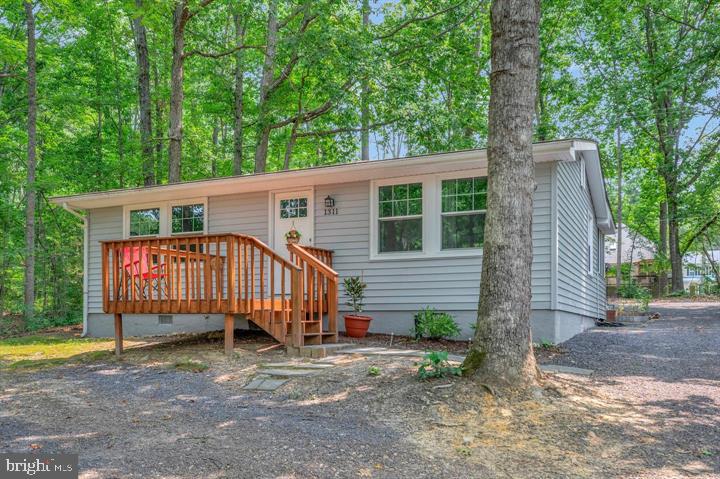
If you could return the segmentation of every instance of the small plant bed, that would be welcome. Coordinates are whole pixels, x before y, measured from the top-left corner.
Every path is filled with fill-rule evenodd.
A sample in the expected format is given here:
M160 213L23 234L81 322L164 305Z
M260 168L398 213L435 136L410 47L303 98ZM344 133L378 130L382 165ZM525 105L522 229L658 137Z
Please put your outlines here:
M416 340L414 337L374 333L369 333L363 338L352 338L340 333L340 342L356 344L366 346L406 349L422 350L427 351L446 351L452 354L456 354L463 355L467 353L469 345L469 341L459 341L444 339L422 339Z

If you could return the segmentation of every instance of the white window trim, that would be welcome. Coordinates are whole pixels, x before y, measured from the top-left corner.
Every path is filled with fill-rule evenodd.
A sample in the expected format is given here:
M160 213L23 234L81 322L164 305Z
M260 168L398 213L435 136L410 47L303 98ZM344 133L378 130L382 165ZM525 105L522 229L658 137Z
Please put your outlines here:
M487 176L487 169L472 169L438 174L389 178L378 180L371 180L370 185L370 234L369 257L370 261L383 260L423 259L457 257L477 257L482 256L483 248L447 249L443 251L441 238L442 196L441 182L444 180ZM423 249L419 251L378 253L378 230L379 212L378 187L383 186L411 183L422 183L423 193L422 235ZM403 219L418 217L417 215L407 217L403 215Z
M580 178L579 178L582 189L586 189L587 184L586 167L585 161L582 157L579 159L580 165Z
M201 234L206 235L208 231L208 219L209 219L207 203L207 197L199 197L180 200L175 200L167 202L167 234L171 236L188 236ZM190 232L172 233L172 207L175 206L191 205L192 204L202 204L204 213L203 230L202 232Z
M133 204L123 206L123 238L128 239L134 239L151 238L173 236L182 236L202 234L207 234L208 230L208 218L207 197L193 198L178 200ZM204 228L203 232L182 233L171 234L171 210L172 206L195 204L203 203L205 216L204 221ZM154 235L130 236L130 210L160 208L160 216L159 235Z

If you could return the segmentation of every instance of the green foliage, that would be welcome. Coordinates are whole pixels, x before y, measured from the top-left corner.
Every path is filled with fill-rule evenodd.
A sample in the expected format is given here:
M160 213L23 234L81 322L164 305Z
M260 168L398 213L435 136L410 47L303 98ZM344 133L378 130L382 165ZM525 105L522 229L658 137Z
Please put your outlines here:
M459 335L461 331L453 316L445 312L438 312L435 308L425 307L414 315L414 327L411 332L417 340L425 337L431 339L437 339Z
M659 209L670 190L676 190L680 246L692 252L701 240L716 244L717 232L696 235L720 208L716 94L719 87L720 12L702 2L659 0L647 6L630 2L551 0L543 1L536 140L583 136L598 140L611 202L617 202L615 175L618 157L613 136L617 125L622 129L624 184L624 223L657 246ZM372 157L380 158L479 147L486 145L490 66L489 3L451 0L372 2L371 24L364 29L358 1L306 1L309 21L304 30L299 1L278 1L281 27L278 38L276 77L288 67L287 79L269 98L267 122L286 125L272 130L267 171L281 170L288 153L290 168L345 163L359 157L360 104L368 103ZM141 16L149 36L156 177L161 184L167 181L167 140L172 52L172 1L143 2L143 8L127 0L108 0L104 2L37 2L38 114L37 314L44 318L78 317L82 302L82 230L79 220L46 201L51 196L142 185L135 48L129 19ZM186 59L184 67L183 180L230 175L232 170L235 53L217 57L189 53L223 53L236 47L231 16L237 12L244 21L246 45L266 46L267 7L257 8L256 2L217 0L204 8L190 1L194 15L186 33ZM22 312L27 91L23 2L5 2L0 5L0 193L0 312ZM242 172L252 171L259 124L259 77L266 55L261 47L239 51L244 71L242 149ZM328 110L296 125L286 120L329 103ZM683 141L659 141L658 125L665 125ZM648 53L647 26L657 52Z
M380 367L376 366L370 366L368 369L368 375L373 377L378 376L381 374L381 370Z
M443 378L449 376L462 376L462 368L460 367L451 366L448 361L448 353L445 351L433 351L425 354L422 361L417 364L418 368L417 374L419 379L426 380L424 379Z
M555 349L556 345L551 341L546 339L541 339L540 343L536 343L535 346L538 349L543 349L548 350Z
M346 277L343 282L346 296L348 297L348 301L345 304L351 307L355 313L360 313L363 311L365 294L364 292L367 286L360 277Z
M620 298L633 299L639 300L641 304L641 310L646 311L648 308L652 296L649 290L639 285L632 280L621 285L618 291L618 295Z

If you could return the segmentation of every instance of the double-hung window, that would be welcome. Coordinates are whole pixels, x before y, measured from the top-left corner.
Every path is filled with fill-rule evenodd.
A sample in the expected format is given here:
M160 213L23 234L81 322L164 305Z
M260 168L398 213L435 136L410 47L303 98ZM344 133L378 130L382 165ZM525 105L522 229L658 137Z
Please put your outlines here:
M482 177L465 178L442 180L441 191L441 241L443 250L458 249L481 248L484 240L484 229L486 209L487 177Z
M378 190L378 253L423 251L423 183L411 183L380 186Z
M204 234L207 230L207 198L194 198L178 201L163 201L139 205L128 205L124 207L124 224L123 229L125 237L163 236L187 234Z
M204 232L205 214L205 207L204 203L173 205L171 208L171 234L194 233L200 233Z
M157 236L160 232L160 228L161 216L159 207L151 207L153 208L133 209L129 211L129 237L142 236Z

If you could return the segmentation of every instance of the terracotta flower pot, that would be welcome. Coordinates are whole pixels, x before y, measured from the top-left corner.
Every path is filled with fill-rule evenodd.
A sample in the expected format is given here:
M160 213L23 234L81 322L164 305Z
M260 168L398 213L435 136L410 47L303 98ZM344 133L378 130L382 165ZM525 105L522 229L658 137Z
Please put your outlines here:
M361 338L365 337L372 319L371 317L361 315L349 314L344 316L345 322L345 330L347 336L355 338Z
M616 320L616 314L617 314L616 310L612 309L608 309L606 312L606 321L609 322L615 322Z
M300 238L296 237L290 237L286 239L288 244L298 244L300 240Z

